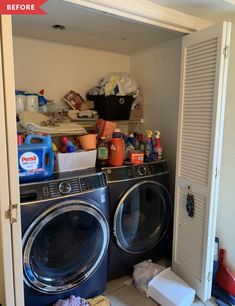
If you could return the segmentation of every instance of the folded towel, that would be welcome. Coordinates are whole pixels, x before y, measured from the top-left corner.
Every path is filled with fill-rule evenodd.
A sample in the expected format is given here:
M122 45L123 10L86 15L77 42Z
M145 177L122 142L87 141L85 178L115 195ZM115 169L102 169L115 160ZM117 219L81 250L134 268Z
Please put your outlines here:
M95 297L96 298L88 299L89 305L90 306L110 306L108 299L104 296L100 296L102 295Z

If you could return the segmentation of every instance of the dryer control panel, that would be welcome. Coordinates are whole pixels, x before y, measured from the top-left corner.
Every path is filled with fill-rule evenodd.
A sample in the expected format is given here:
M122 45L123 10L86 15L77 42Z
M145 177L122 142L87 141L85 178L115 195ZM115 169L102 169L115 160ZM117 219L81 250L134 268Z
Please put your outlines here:
M168 168L166 160L160 160L162 161L149 162L141 164L136 165L132 165L117 167L107 167L103 168L104 173L105 172L107 179L108 182L119 181L131 179L136 178L149 177L157 175L161 175L167 173L168 173Z
M93 191L107 186L106 179L104 173L100 172L94 174L82 176L67 178L63 178L63 177L35 183L29 183L20 185L20 197L21 203L31 202L50 199L76 194Z

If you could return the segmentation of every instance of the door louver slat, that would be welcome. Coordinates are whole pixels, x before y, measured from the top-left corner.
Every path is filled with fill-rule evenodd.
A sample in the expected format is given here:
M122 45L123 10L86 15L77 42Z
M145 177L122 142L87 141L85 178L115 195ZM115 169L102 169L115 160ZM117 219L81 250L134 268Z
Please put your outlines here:
M213 74L209 75L207 74L203 76L201 76L190 78L185 82L185 85L194 84L195 84L195 83L200 85L199 81L200 82L203 82L205 85L205 81L213 81L214 83Z
M194 51L199 52L203 52L203 50L210 50L212 45L213 50L214 48L215 39L213 37L212 39L202 42L198 43L193 45L188 48L188 52L192 54Z
M195 67L200 67L202 63L203 64L206 63L207 65L210 64L214 64L214 59L211 59L211 55L206 54L208 55L207 56L199 58L197 56L197 59L189 61L188 60L188 65L187 69Z
M188 81L193 81L198 79L200 80L210 78L214 76L215 71L214 70L210 71L202 71L199 73L195 73L191 75L186 76L188 77Z

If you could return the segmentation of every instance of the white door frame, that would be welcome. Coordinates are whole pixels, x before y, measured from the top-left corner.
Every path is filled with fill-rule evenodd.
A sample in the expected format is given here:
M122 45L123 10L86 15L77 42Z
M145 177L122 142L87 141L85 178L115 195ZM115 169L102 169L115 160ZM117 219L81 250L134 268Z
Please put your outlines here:
M13 51L11 17L8 15L1 15L1 39L2 65L1 70L3 79L2 82L1 95L3 95L1 109L5 117L1 122L6 128L1 127L0 132L2 135L4 131L6 142L1 146L1 150L6 150L7 155L4 159L5 167L7 167L7 172L1 181L2 194L8 197L7 201L5 201L2 210L1 218L5 219L5 223L6 223L2 239L4 246L3 252L7 252L4 262L4 268L7 269L5 276L5 305L13 306L23 306L24 304L23 290L22 261L21 231L20 212L19 184L18 171L18 159L16 129L15 89L14 74ZM14 215L12 216L18 221L10 224L11 220L5 218L6 212L9 208ZM12 287L13 286L14 292L12 292ZM1 167L2 172L3 167Z
M0 228L0 293L0 304L8 306L14 305L14 288L13 269L11 235L11 226L9 222L6 218L6 214L8 210L10 205L9 192L8 172L7 141L6 137L5 114L5 107L4 84L3 70L2 55L2 30L0 36L0 99L0 146L1 150L0 165ZM2 24L2 16L0 16L0 27Z
M158 27L163 29L175 31L187 34L188 33L203 29L214 24L210 21L203 19L190 15L162 6L150 1L144 0L76 0L58 0L75 4L84 7L120 17L137 22L147 24Z

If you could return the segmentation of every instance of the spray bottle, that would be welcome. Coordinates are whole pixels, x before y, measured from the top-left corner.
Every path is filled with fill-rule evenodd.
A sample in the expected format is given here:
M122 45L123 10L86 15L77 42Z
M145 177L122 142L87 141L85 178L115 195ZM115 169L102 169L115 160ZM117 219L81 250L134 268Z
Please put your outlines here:
M152 138L153 134L152 130L146 130L146 134L147 138L145 147L145 151L146 161L152 161L154 160L153 151L153 143Z
M161 145L160 138L160 131L156 130L155 132L154 130L155 136L155 141L153 149L154 159L155 160L161 160L162 158L162 153L163 149Z

